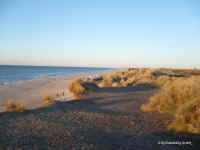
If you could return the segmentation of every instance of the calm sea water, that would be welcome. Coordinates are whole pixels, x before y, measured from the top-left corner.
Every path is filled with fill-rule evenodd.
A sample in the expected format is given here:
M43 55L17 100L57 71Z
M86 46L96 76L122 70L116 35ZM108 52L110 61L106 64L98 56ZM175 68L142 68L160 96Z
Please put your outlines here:
M30 80L43 77L53 77L66 75L70 75L83 73L102 72L107 71L112 69L110 68L97 68L79 67L56 67L38 66L18 66L4 65L0 65L0 84L9 84L13 82L21 82L25 80Z

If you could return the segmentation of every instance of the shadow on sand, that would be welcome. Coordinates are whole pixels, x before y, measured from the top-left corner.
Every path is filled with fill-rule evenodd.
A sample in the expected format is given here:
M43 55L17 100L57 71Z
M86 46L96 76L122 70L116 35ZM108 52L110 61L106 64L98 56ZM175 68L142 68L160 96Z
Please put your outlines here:
M152 123L156 121L156 125L166 118L159 114L145 113L141 112L139 108L141 104L147 101L158 89L154 89L149 87L140 87L103 88L82 99L63 102L58 101L53 105L32 110L28 110L24 113L6 112L0 114L0 120L4 120L0 126L0 144L4 149L9 145L15 149L28 149L33 150L48 149L46 150L55 149L70 149L75 148L75 149L108 150L147 150L151 149L158 150L164 150L200 149L200 135L177 133L165 130L166 126L163 122L163 126L159 129ZM183 142L192 142L192 145L162 145L157 143L162 141L167 142L176 142L174 141ZM48 124L55 124L60 128L46 128L43 124L44 122ZM32 124L25 124L27 119L31 119L32 116L35 120L39 120L39 125L38 122L32 122ZM65 138L66 127L73 133ZM12 124L20 123L20 120L23 126L14 128ZM76 116L78 112L85 112L87 116ZM33 128L36 126L41 126L39 131ZM103 116L102 123L99 120L99 115ZM42 135L42 131L49 133L46 135ZM79 127L83 124L88 124L81 128ZM134 120L136 124L130 124ZM72 117L71 121L67 120Z

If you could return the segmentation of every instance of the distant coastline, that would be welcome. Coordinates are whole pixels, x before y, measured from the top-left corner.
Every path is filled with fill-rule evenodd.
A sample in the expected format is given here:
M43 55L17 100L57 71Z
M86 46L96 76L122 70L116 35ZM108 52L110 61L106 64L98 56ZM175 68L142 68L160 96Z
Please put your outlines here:
M99 68L100 69L105 68L116 69L118 68L112 67L97 67L83 66L58 66L54 65L56 66L50 65L22 65L8 64L0 64L0 66L15 66L30 67L57 67L64 68L62 67L76 68Z
M27 80L32 80L40 78L49 77L55 77L69 75L76 75L84 73L104 72L106 71L113 70L113 68L109 68L91 67L74 67L56 66L38 66L20 65L0 65L0 83L1 85L10 84L16 82L23 82Z

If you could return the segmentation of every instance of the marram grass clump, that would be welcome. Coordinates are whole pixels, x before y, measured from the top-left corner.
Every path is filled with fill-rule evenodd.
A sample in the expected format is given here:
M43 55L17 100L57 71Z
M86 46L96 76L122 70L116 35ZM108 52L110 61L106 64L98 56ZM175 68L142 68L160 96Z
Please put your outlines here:
M79 79L81 78L77 79L73 81L72 82L69 86L69 91L73 93L76 100L77 99L82 98L86 95L90 93L88 92L95 91L97 88L98 90L98 87L95 82L90 81L86 79Z
M25 110L25 106L22 104L17 104L12 101L13 100L8 100L6 104L5 103L6 111L11 112L24 112Z
M174 114L181 105L183 105L188 102L194 100L192 99L196 98L200 96L199 90L197 86L199 86L200 87L199 81L193 78L188 79L186 78L182 79L178 79L171 83L172 84L167 84L168 86L165 85L158 94L157 94L151 98L149 103L147 105L143 105L142 108L142 110L153 111L157 111L161 113L167 113Z
M49 105L55 103L55 99L51 96L47 94L46 93L43 97L43 105Z
M98 86L102 88L105 87L117 87L121 85L119 84L121 80L121 76L120 78L119 73L114 73L111 75L105 75L103 76L103 80L102 81L98 83Z
M200 77L191 77L189 78L183 78L177 79L170 83L165 85L160 92L151 98L149 103L145 105L142 105L141 109L146 112L156 112L170 114L174 116L175 118L173 122L169 125L169 129L176 130L174 131L181 132L200 133L200 91Z
M196 134L197 132L199 135L200 131L200 99L198 98L192 98L194 99L187 103L186 103L182 106L180 106L176 112L175 116L175 120L170 124L168 128L174 130L178 132L188 132Z

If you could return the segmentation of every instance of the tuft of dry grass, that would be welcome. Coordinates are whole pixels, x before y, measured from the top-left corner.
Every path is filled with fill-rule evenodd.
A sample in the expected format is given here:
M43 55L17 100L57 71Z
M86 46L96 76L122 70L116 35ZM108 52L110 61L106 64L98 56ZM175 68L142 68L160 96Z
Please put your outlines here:
M114 82L113 84L112 82L112 87L121 87L121 84L118 82Z
M12 111L16 109L16 105L12 100L8 100L6 104L5 105L7 111Z
M82 85L83 81L80 79L78 79L74 81L69 85L69 91L75 94L76 95L81 95L86 94L86 90Z
M167 84L165 84L160 92L151 98L148 104L144 105L142 105L141 109L145 112L154 112L165 113L173 115L175 118L173 122L169 125L169 129L172 129L178 132L200 133L200 91L200 78L198 77L191 77L189 78L181 78L171 81Z
M198 69L175 69L171 71L174 72L174 73L188 76L199 76L200 74L200 70Z
M195 97L196 97L200 96L200 94L198 91L199 89L195 86L197 86L197 82L194 78L190 78L190 79L185 78L183 79L177 79L169 84L165 85L160 92L151 98L149 103L146 105L142 107L144 111L147 109L153 111L157 111L161 113L169 113L174 114L177 109L177 108L191 100Z
M49 94L44 94L43 99L43 105L49 105L55 103L55 99L51 96L47 95Z
M161 88L166 86L167 87L171 86L169 85L171 84L177 79L179 78L168 76L169 75L164 75L162 76L158 76L154 81L154 82L157 86L161 87Z
M7 111L12 112L24 112L25 110L25 106L22 104L17 104L12 101L13 100L8 100L6 104L5 105Z
M178 132L185 132L196 133L200 133L200 99L198 98L193 98L192 100L188 102L183 105L179 106L181 107L177 109L175 116L175 120L170 124L168 128L174 130Z
M19 112L24 112L25 111L25 107L24 104L17 104L16 107L16 111Z
M88 80L80 79L81 78L74 80L69 86L69 91L73 93L76 100L77 99L82 98L83 96L88 94L89 92L94 91L98 88L98 87L95 82L92 82Z
M101 87L112 87L112 83L113 84L115 79L114 76L109 75L105 75L104 74L103 79L101 86L102 85Z
M123 79L120 81L120 86L123 87L127 87L128 86L128 82Z

